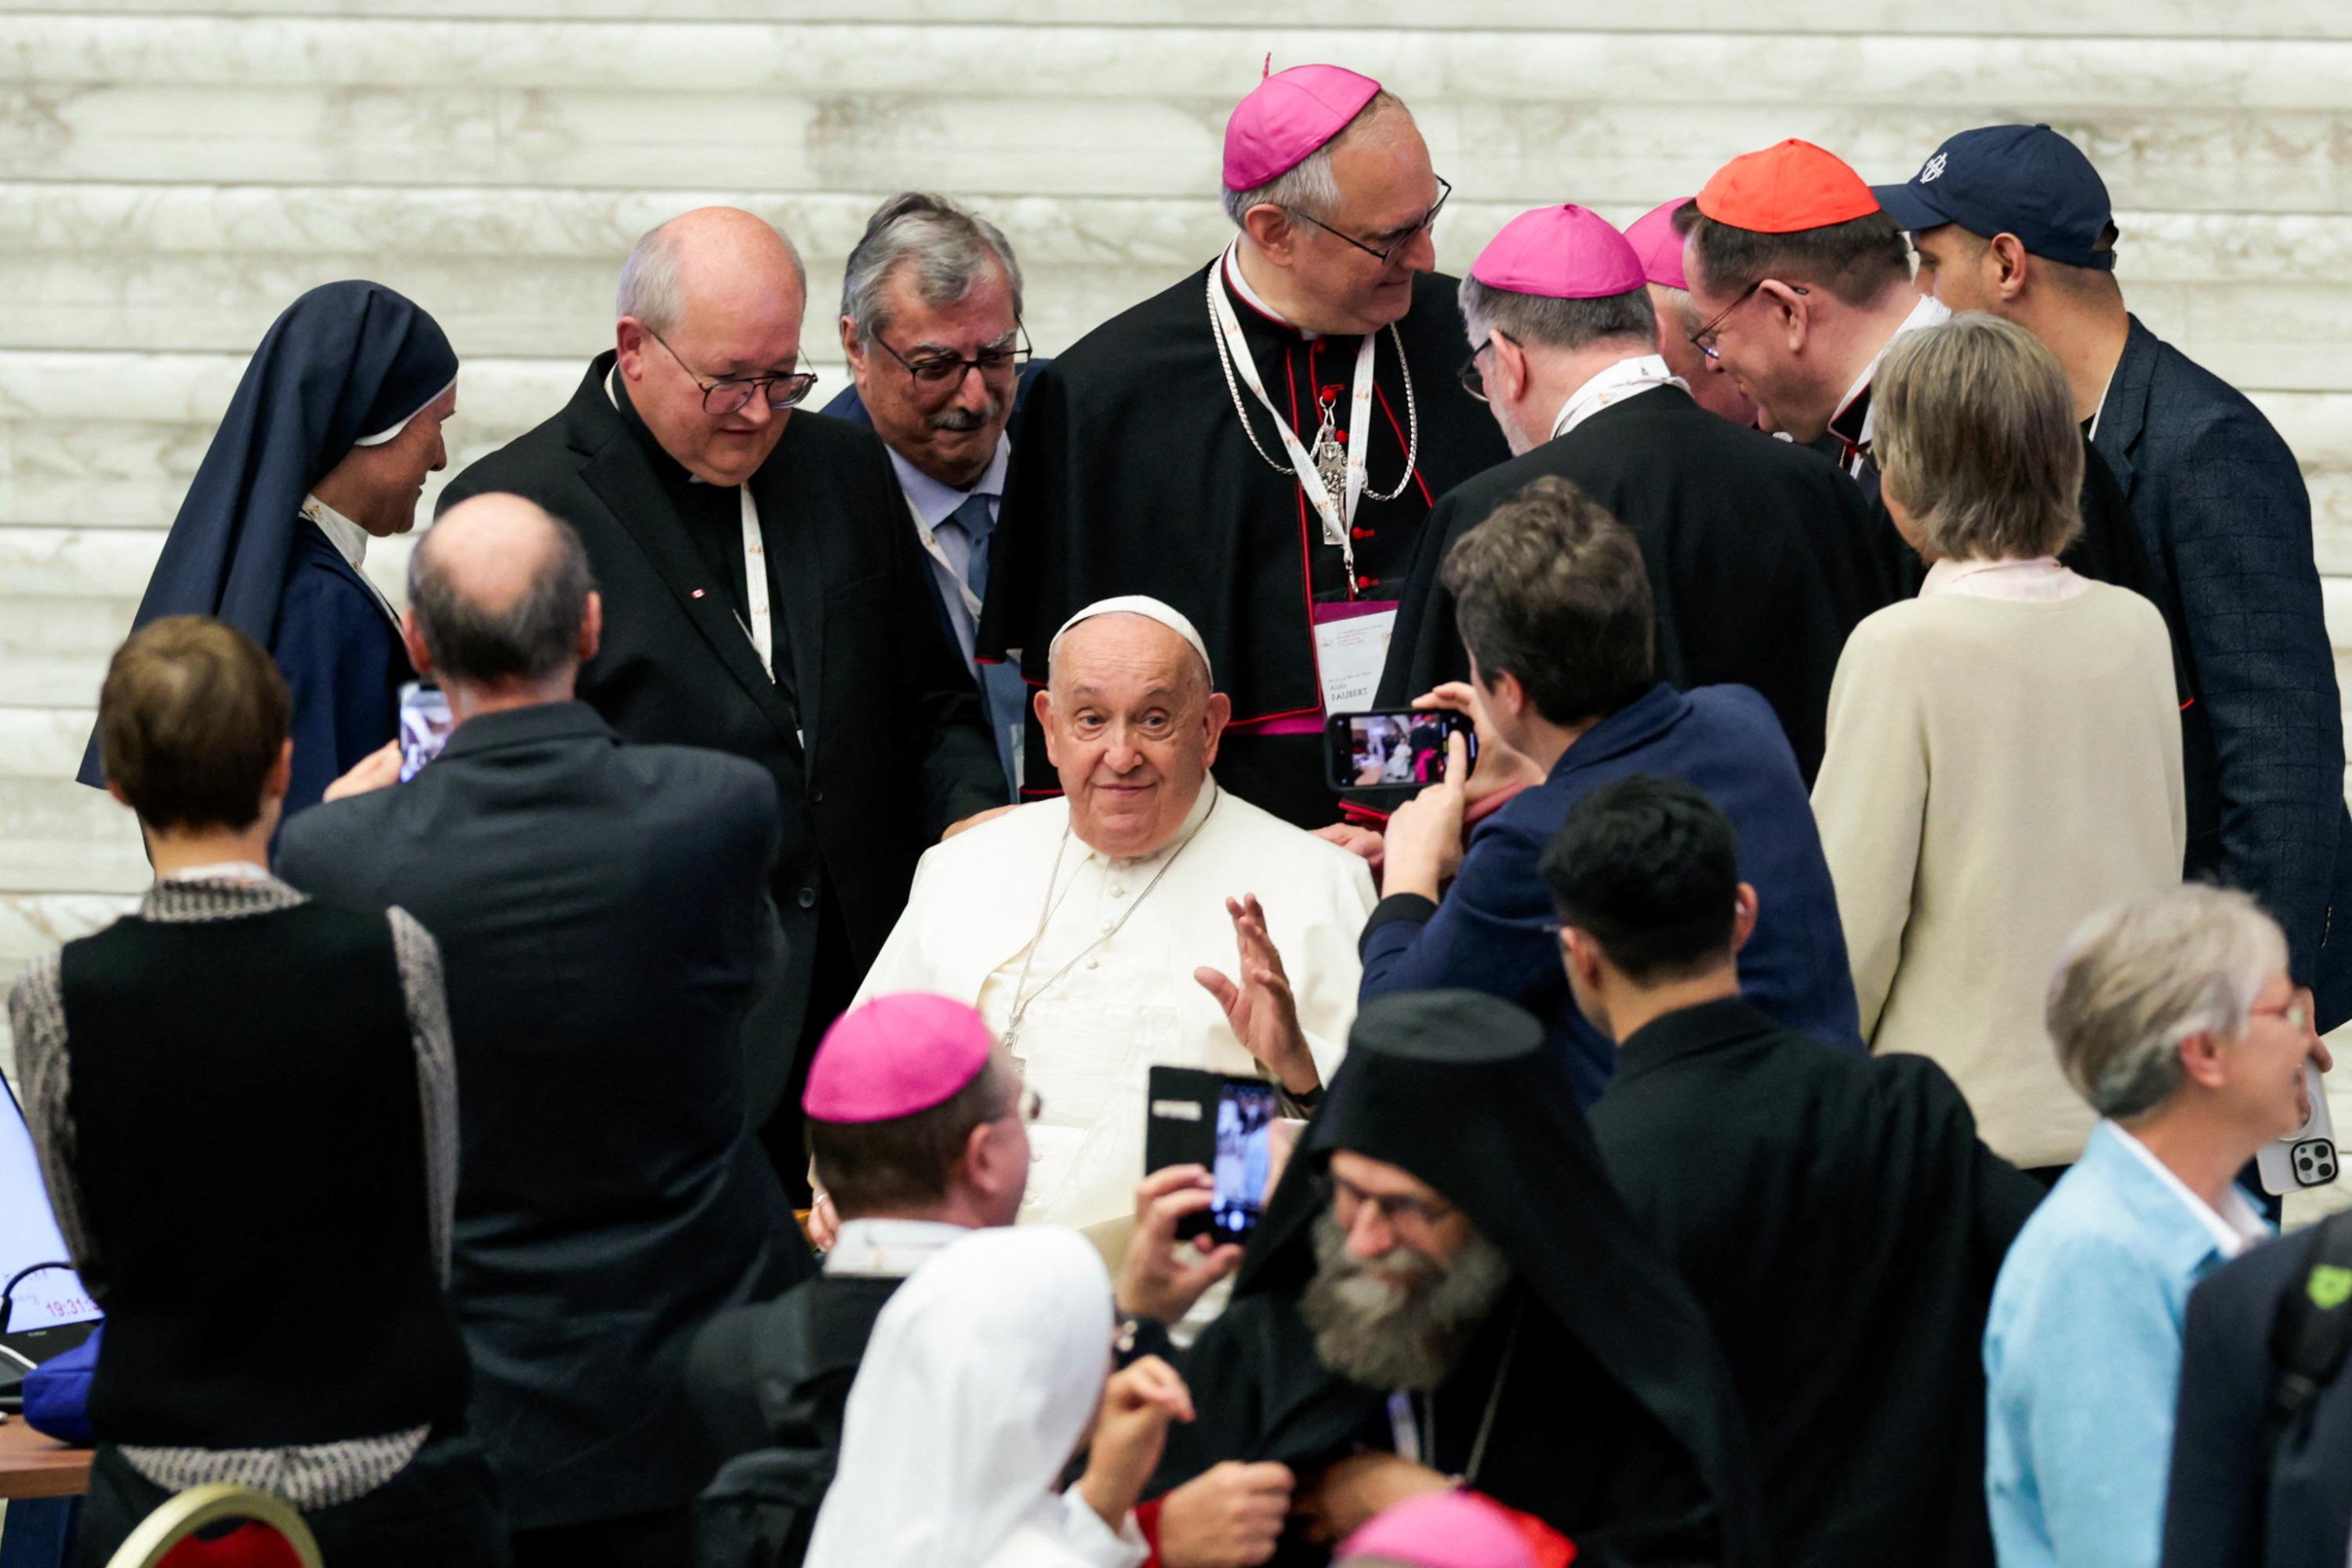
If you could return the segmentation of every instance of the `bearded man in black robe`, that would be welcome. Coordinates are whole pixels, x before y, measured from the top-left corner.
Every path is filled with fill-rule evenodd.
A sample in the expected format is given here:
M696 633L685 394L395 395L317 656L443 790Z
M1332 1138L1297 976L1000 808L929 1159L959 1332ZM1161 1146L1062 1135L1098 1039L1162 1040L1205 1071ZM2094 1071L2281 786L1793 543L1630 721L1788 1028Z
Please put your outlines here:
M1270 76L1234 110L1224 139L1225 205L1240 231L1219 259L1092 331L1034 376L1007 483L980 641L982 656L1019 654L1030 685L1043 687L1050 636L1079 606L1109 596L1146 593L1176 606L1198 627L1235 708L1220 756L1220 783L1250 803L1312 829L1336 818L1319 739L1325 713L1368 708L1402 584L1433 498L1508 455L1496 431L1453 378L1461 353L1452 279L1437 276L1431 231L1447 194L1408 110L1373 80L1338 67L1310 64ZM1024 794L1051 794L1054 776L1033 717Z
M1281 1183L1244 1263L1230 1308L1202 1333L1181 1364L1199 1417L1171 1428L1156 1488L1174 1487L1223 1460L1275 1461L1297 1477L1297 1521L1276 1553L1276 1564L1311 1565L1370 1514L1416 1493L1465 1484L1570 1538L1581 1565L1748 1567L1761 1562L1744 1432L1719 1350L1696 1304L1613 1194L1563 1072L1533 1017L1503 1001L1467 992L1430 992L1376 1000L1358 1016L1348 1058Z

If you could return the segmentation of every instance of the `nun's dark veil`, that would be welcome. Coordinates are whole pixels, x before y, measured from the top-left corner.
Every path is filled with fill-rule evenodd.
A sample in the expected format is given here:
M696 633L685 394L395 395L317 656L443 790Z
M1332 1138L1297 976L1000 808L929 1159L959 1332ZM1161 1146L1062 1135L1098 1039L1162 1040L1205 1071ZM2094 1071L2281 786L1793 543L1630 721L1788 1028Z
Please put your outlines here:
M383 285L354 279L324 285L301 295L272 325L255 353L177 514L136 616L133 629L171 615L215 615L270 648L304 497L356 444L412 419L455 382L459 363L445 333L424 309ZM87 784L103 782L94 733L78 776Z

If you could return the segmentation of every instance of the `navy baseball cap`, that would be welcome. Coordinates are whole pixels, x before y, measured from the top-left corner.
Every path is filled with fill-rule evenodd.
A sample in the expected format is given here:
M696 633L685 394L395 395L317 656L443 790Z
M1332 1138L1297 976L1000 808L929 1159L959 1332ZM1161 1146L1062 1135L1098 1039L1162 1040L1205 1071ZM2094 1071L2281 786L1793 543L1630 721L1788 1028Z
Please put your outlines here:
M2107 271L2115 263L2111 243L2102 244L2112 226L2112 206L2103 180L2079 148L2046 124L1994 126L1964 132L1948 138L1906 184L1872 187L1884 210L1900 228L1915 233L1950 223L1985 238L2004 233L2014 235L2029 253L2066 265Z

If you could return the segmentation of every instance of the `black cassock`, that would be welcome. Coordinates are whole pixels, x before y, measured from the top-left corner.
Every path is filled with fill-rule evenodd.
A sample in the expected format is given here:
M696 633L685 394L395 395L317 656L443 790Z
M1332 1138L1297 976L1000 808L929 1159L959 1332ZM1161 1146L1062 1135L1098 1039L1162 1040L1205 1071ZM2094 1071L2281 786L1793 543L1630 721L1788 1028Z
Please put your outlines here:
M796 1568L805 1554L818 1510L836 1468L847 1397L880 1312L904 1279L898 1278L819 1275L768 1303L722 1311L696 1333L688 1364L687 1389L716 1452L729 1458L696 1505L697 1568Z
M1033 377L1007 484L980 643L982 655L1023 648L1024 676L1043 685L1050 637L1072 612L1103 597L1140 593L1163 599L1194 621L1234 711L1216 767L1220 782L1244 799L1307 827L1338 819L1317 733L1263 734L1269 721L1312 724L1322 707L1311 606L1394 598L1411 567L1423 522L1437 495L1509 454L1488 412L1461 390L1454 373L1466 353L1451 277L1418 277L1409 314L1378 339L1366 491L1352 520L1355 584L1296 479L1277 472L1250 442L1288 467L1277 428L1244 384L1229 388L1207 300L1207 268L1096 329ZM1347 440L1359 337L1305 338L1227 289L1268 397L1311 448L1327 396ZM1032 712L1024 777L1031 795L1058 793ZM1420 452L1407 479L1406 453L1416 412ZM1412 408L1395 345L1400 334L1410 370Z
M1359 1449L1394 1449L1388 1391L1362 1388L1322 1366L1297 1304L1314 1272L1313 1222L1331 1206L1330 1154L1341 1149L1401 1166L1438 1191L1509 1256L1515 1279L1454 1373L1418 1414L1435 1442L1423 1462L1570 1535L1591 1568L1748 1568L1760 1563L1761 1525L1729 1375L1698 1306L1610 1187L1591 1136L1535 1019L1507 1002L1465 992L1431 992L1378 999L1359 1015L1347 1057L1248 1250L1231 1305L1181 1359L1199 1418L1171 1427L1155 1495L1229 1459L1282 1461L1309 1488L1323 1467ZM1282 1566L1321 1563L1328 1552L1292 1531L1274 1561Z
M1657 617L1660 677L1681 689L1724 683L1749 685L1772 704L1809 784L1822 757L1827 697L1846 637L1855 623L1895 597L1887 568L1870 534L1876 524L1858 488L1815 454L1733 425L1671 386L1652 388L1602 409L1567 433L1441 497L1412 574L1379 693L1381 706L1402 706L1442 681L1469 678L1453 599L1439 582L1439 568L1454 543L1532 480L1553 475L1575 483L1632 530L1643 548Z
M1627 1038L1617 1074L1588 1116L1611 1177L1639 1221L1685 1279L1720 1339L1752 1434L1775 1562L1814 1568L1991 1568L1993 1554L1983 1494L1985 1386L1979 1350L1991 1288L2008 1247L2043 1191L1983 1146L1961 1094L1934 1062L1916 1056L1853 1057L1786 1029L1735 997L1665 1015Z

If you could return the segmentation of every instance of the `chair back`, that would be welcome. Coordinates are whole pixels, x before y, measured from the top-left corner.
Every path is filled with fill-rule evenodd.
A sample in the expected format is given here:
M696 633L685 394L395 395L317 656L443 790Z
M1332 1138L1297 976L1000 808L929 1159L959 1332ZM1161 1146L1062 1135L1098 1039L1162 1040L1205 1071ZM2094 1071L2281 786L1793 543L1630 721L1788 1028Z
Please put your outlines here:
M219 1484L193 1489L170 1498L140 1523L109 1560L106 1568L324 1568L315 1539L297 1510L281 1499L255 1488Z

